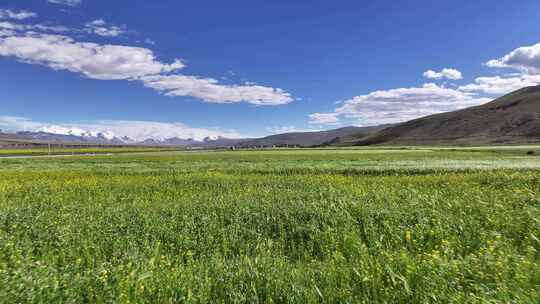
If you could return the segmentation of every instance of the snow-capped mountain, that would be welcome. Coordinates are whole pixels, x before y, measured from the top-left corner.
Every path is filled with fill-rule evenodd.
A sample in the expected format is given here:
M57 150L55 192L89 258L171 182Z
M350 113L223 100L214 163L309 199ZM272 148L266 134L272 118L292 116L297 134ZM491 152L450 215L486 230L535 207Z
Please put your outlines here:
M142 141L138 141L125 136L116 136L111 131L97 132L92 132L79 129L69 129L65 128L61 129L41 128L40 131L33 132L29 131L24 131L13 133L18 138L23 139L57 143L78 143L115 144L129 144L155 146L190 146L213 147L220 147L234 145L246 140L244 139L230 139L217 136L208 136L201 140L190 138L185 139L177 137L167 138L148 138Z
M128 138L120 138L113 136L110 134L100 133L94 134L86 132L80 133L74 133L60 134L41 131L36 132L24 131L14 133L19 137L25 139L53 142L80 143L94 143L117 144L125 144L130 143L131 140Z
M136 142L127 136L116 136L113 132L105 130L106 131L97 132L74 127L74 128L51 125L52 126L43 126L33 131L22 131L14 133L18 136L26 139L30 139L55 142L94 143L117 144L130 144Z

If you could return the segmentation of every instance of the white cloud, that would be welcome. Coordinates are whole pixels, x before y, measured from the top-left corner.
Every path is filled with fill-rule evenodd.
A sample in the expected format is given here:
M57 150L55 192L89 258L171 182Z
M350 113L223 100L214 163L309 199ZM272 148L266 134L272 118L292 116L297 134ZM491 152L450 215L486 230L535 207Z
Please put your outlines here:
M470 84L459 87L459 90L466 92L472 92L483 93L493 95L501 95L506 94L524 87L530 86L534 86L540 84L540 75L533 76L529 75L518 75L520 76L506 77L495 76L493 77L479 77L475 79L475 83Z
M53 26L40 24L36 24L34 25L25 25L25 30L35 30L47 32L66 32L71 30L72 29L62 26Z
M339 114L337 113L314 113L309 115L309 123L312 124L327 124L325 125L338 124L339 122Z
M121 35L125 33L126 32L125 27L121 27L112 25L107 25L107 24L104 20L100 19L92 21L86 24L85 27L86 32L92 33L100 36L107 37L116 37Z
M49 3L64 5L71 6L77 6L81 4L82 2L82 0L48 0Z
M257 85L220 85L217 80L209 78L199 78L194 76L176 75L158 75L156 76L147 76L141 78L145 86L164 92L169 96L192 96L208 102L221 103L228 103L247 102L257 105L277 105L286 104L292 101L290 94L278 88L274 88Z
M140 47L113 45L103 45L87 42L79 42L67 36L32 32L27 30L52 29L39 25L18 25L6 22L0 22L0 56L6 56L15 57L26 63L43 65L56 70L65 70L81 74L89 78L104 80L129 80L142 81L145 86L164 93L169 96L192 96L208 102L219 103L230 103L245 102L257 105L277 105L289 103L293 100L290 94L281 89L252 84L236 85L224 85L213 79L182 75L171 75L171 73L184 67L183 61L177 59L171 63L164 63L157 60L153 52L149 49Z
M7 30L12 30L12 31L16 30L20 30L24 28L24 26L16 24L9 22L4 21L0 22L0 29Z
M294 126L283 126L281 127L274 127L266 128L267 131L273 134L293 133L297 133L316 132L322 131L325 129L314 129L298 128Z
M126 121L122 120L114 121L107 120L82 123L59 124L55 124L39 122L23 117L0 116L0 129L14 131L31 131L35 132L39 131L57 134L72 135L90 135L94 136L102 134L109 138L118 137L127 137L137 142L143 141L147 139L151 139L160 140L172 138L191 139L201 141L206 138L216 138L220 137L229 138L241 138L242 136L237 132L233 130L227 130L200 128L193 128L181 123L170 123L147 121Z
M13 30L5 29L1 28L1 25L0 27L0 38L7 37L14 35L15 35L15 32Z
M32 30L47 32L66 32L70 30L69 28L61 26L52 26L40 24L19 24L7 21L0 21L0 30L10 31L9 34L3 35L1 36L15 36L18 32L25 31L34 31Z
M4 131L8 130L15 131L25 131L38 127L38 124L35 123L28 119L22 117L6 116L0 116L0 130Z
M338 121L349 120L353 123L362 126L376 125L402 122L434 114L456 110L486 103L500 96L525 87L540 85L540 43L535 45L526 47L520 47L499 59L490 60L486 65L490 67L507 68L512 68L520 72L499 76L479 77L472 83L456 87L447 87L434 84L425 84L421 87L403 88L376 91L365 95L356 96L342 103L332 113L314 113L309 116L309 123L322 124L334 124ZM424 73L424 77L432 79L462 79L462 74L459 70L445 68L439 72L429 70Z
M77 42L67 36L43 34L28 34L24 36L13 36L0 39L0 56L13 56L25 62L44 65L57 70L66 70L80 73L90 78L106 80L123 79L132 79L143 76L169 72L180 69L185 66L179 59L170 65L157 61L152 51L144 48L114 45L100 45L92 43Z
M486 63L487 66L497 68L511 68L516 69L524 73L533 75L534 74L540 74L540 43L530 46L520 47L507 54L501 58L491 60Z
M0 9L0 19L11 19L22 20L35 17L38 15L36 13L24 10L17 12L7 9Z
M497 96L509 93L524 87L540 85L540 43L530 46L520 47L500 58L491 60L486 63L486 66L493 68L508 68L520 71L517 73L512 73L501 76L497 76L479 77L475 79L474 83L467 84L459 87L459 90L466 92L473 92L479 94L485 94Z
M464 92L430 83L431 84L425 84L421 87L403 88L376 91L365 95L358 96L346 101L332 113L326 113L329 115L335 115L341 118L351 119L355 125L366 126L401 122L429 115L460 109L485 103L491 99L479 97L471 93Z
M463 78L462 73L458 70L449 68L445 68L439 72L436 72L432 70L429 70L423 73L424 77L431 79L442 79L444 78L452 80L459 80Z

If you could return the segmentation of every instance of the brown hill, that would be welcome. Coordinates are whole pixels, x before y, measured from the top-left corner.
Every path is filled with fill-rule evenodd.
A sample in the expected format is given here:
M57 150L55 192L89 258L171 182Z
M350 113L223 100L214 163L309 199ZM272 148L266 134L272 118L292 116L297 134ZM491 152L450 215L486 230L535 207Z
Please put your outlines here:
M379 125L378 127L346 127L337 129L314 132L297 132L278 134L256 139L247 140L236 145L240 147L270 147L275 146L280 147L285 146L312 147L332 144L338 142L339 138L343 138L351 136L354 134L361 134L362 137L382 129Z
M486 104L456 111L428 116L392 126L359 139L355 141L343 140L341 144L358 145L389 144L394 145L454 144L460 145L493 144L540 143L540 86L523 88Z

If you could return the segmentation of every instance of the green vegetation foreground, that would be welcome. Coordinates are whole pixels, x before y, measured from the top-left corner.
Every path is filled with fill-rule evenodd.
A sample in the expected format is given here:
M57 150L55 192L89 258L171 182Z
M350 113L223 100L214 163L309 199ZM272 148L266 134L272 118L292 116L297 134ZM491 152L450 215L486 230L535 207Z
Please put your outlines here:
M113 302L162 303L175 302L198 303L389 303L538 303L540 295L540 158L522 148L493 150L334 150L174 153L80 157L57 159L0 159L0 303L94 303Z

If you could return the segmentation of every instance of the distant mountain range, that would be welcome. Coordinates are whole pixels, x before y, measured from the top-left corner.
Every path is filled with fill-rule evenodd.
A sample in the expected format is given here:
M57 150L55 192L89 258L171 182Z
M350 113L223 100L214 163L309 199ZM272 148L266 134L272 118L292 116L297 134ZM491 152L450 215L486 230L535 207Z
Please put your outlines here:
M230 147L307 147L330 146L379 145L413 145L460 144L465 145L519 143L540 143L540 85L521 89L483 105L446 113L433 115L398 124L369 127L347 127L331 130L315 132L296 132L273 135L261 138L251 139L206 138L200 140L176 138L160 139L148 139L138 142L126 137L116 137L107 132L101 133L79 132L75 134L59 134L47 132L34 132L0 133L0 142L5 141L21 140L25 142L119 145L172 146L181 146L207 148Z
M209 148L228 147L234 146L239 148L258 147L311 147L331 144L343 137L353 137L359 134L366 135L382 129L384 127L345 127L337 129L317 132L296 132L273 135L262 138L254 139L245 138L237 139L231 139L219 137L215 138L205 138L201 140L176 138L158 139L151 138L138 142L126 137L122 138L109 136L109 138L100 134L93 135L93 134L67 135L44 132L29 132L27 131L10 134L10 138L28 141L34 141L46 143L55 143L60 144L64 143L81 144L124 145L165 146L179 146ZM4 134L4 138L9 134Z
M234 146L243 148L250 147L310 147L330 144L338 138L355 134L366 134L370 131L380 130L382 127L369 127L365 128L355 127L347 127L338 129L318 132L299 132L279 134L257 139L242 138L240 139L232 139L219 137L215 138L205 138L202 140L176 138L158 139L150 138L143 141L135 141L126 137L106 137L99 134L96 135L84 134L79 135L50 133L41 131L37 132L31 132L27 131L14 133L0 133L0 138L28 142L62 144L88 144L111 145L132 145L155 146L179 146L209 148L230 147Z
M105 136L101 133L96 134L86 133L77 135L69 134L59 134L40 131L35 132L24 131L13 133L0 132L0 141L15 141L43 143L64 144L88 144L111 145L131 145L154 146L191 146L189 147L198 146L208 148L227 147L236 145L241 142L250 140L252 139L231 139L219 137L214 138L208 137L202 140L174 138L160 139L154 139L150 138L143 141L136 141L128 137L121 137Z
M51 133L42 131L34 132L24 131L15 133L18 138L29 140L33 140L50 142L59 143L63 142L78 143L93 143L116 144L122 144L130 142L130 139L126 137L122 138L112 136L108 136L103 133L94 134L90 133L84 133L79 135L69 134L63 134Z

